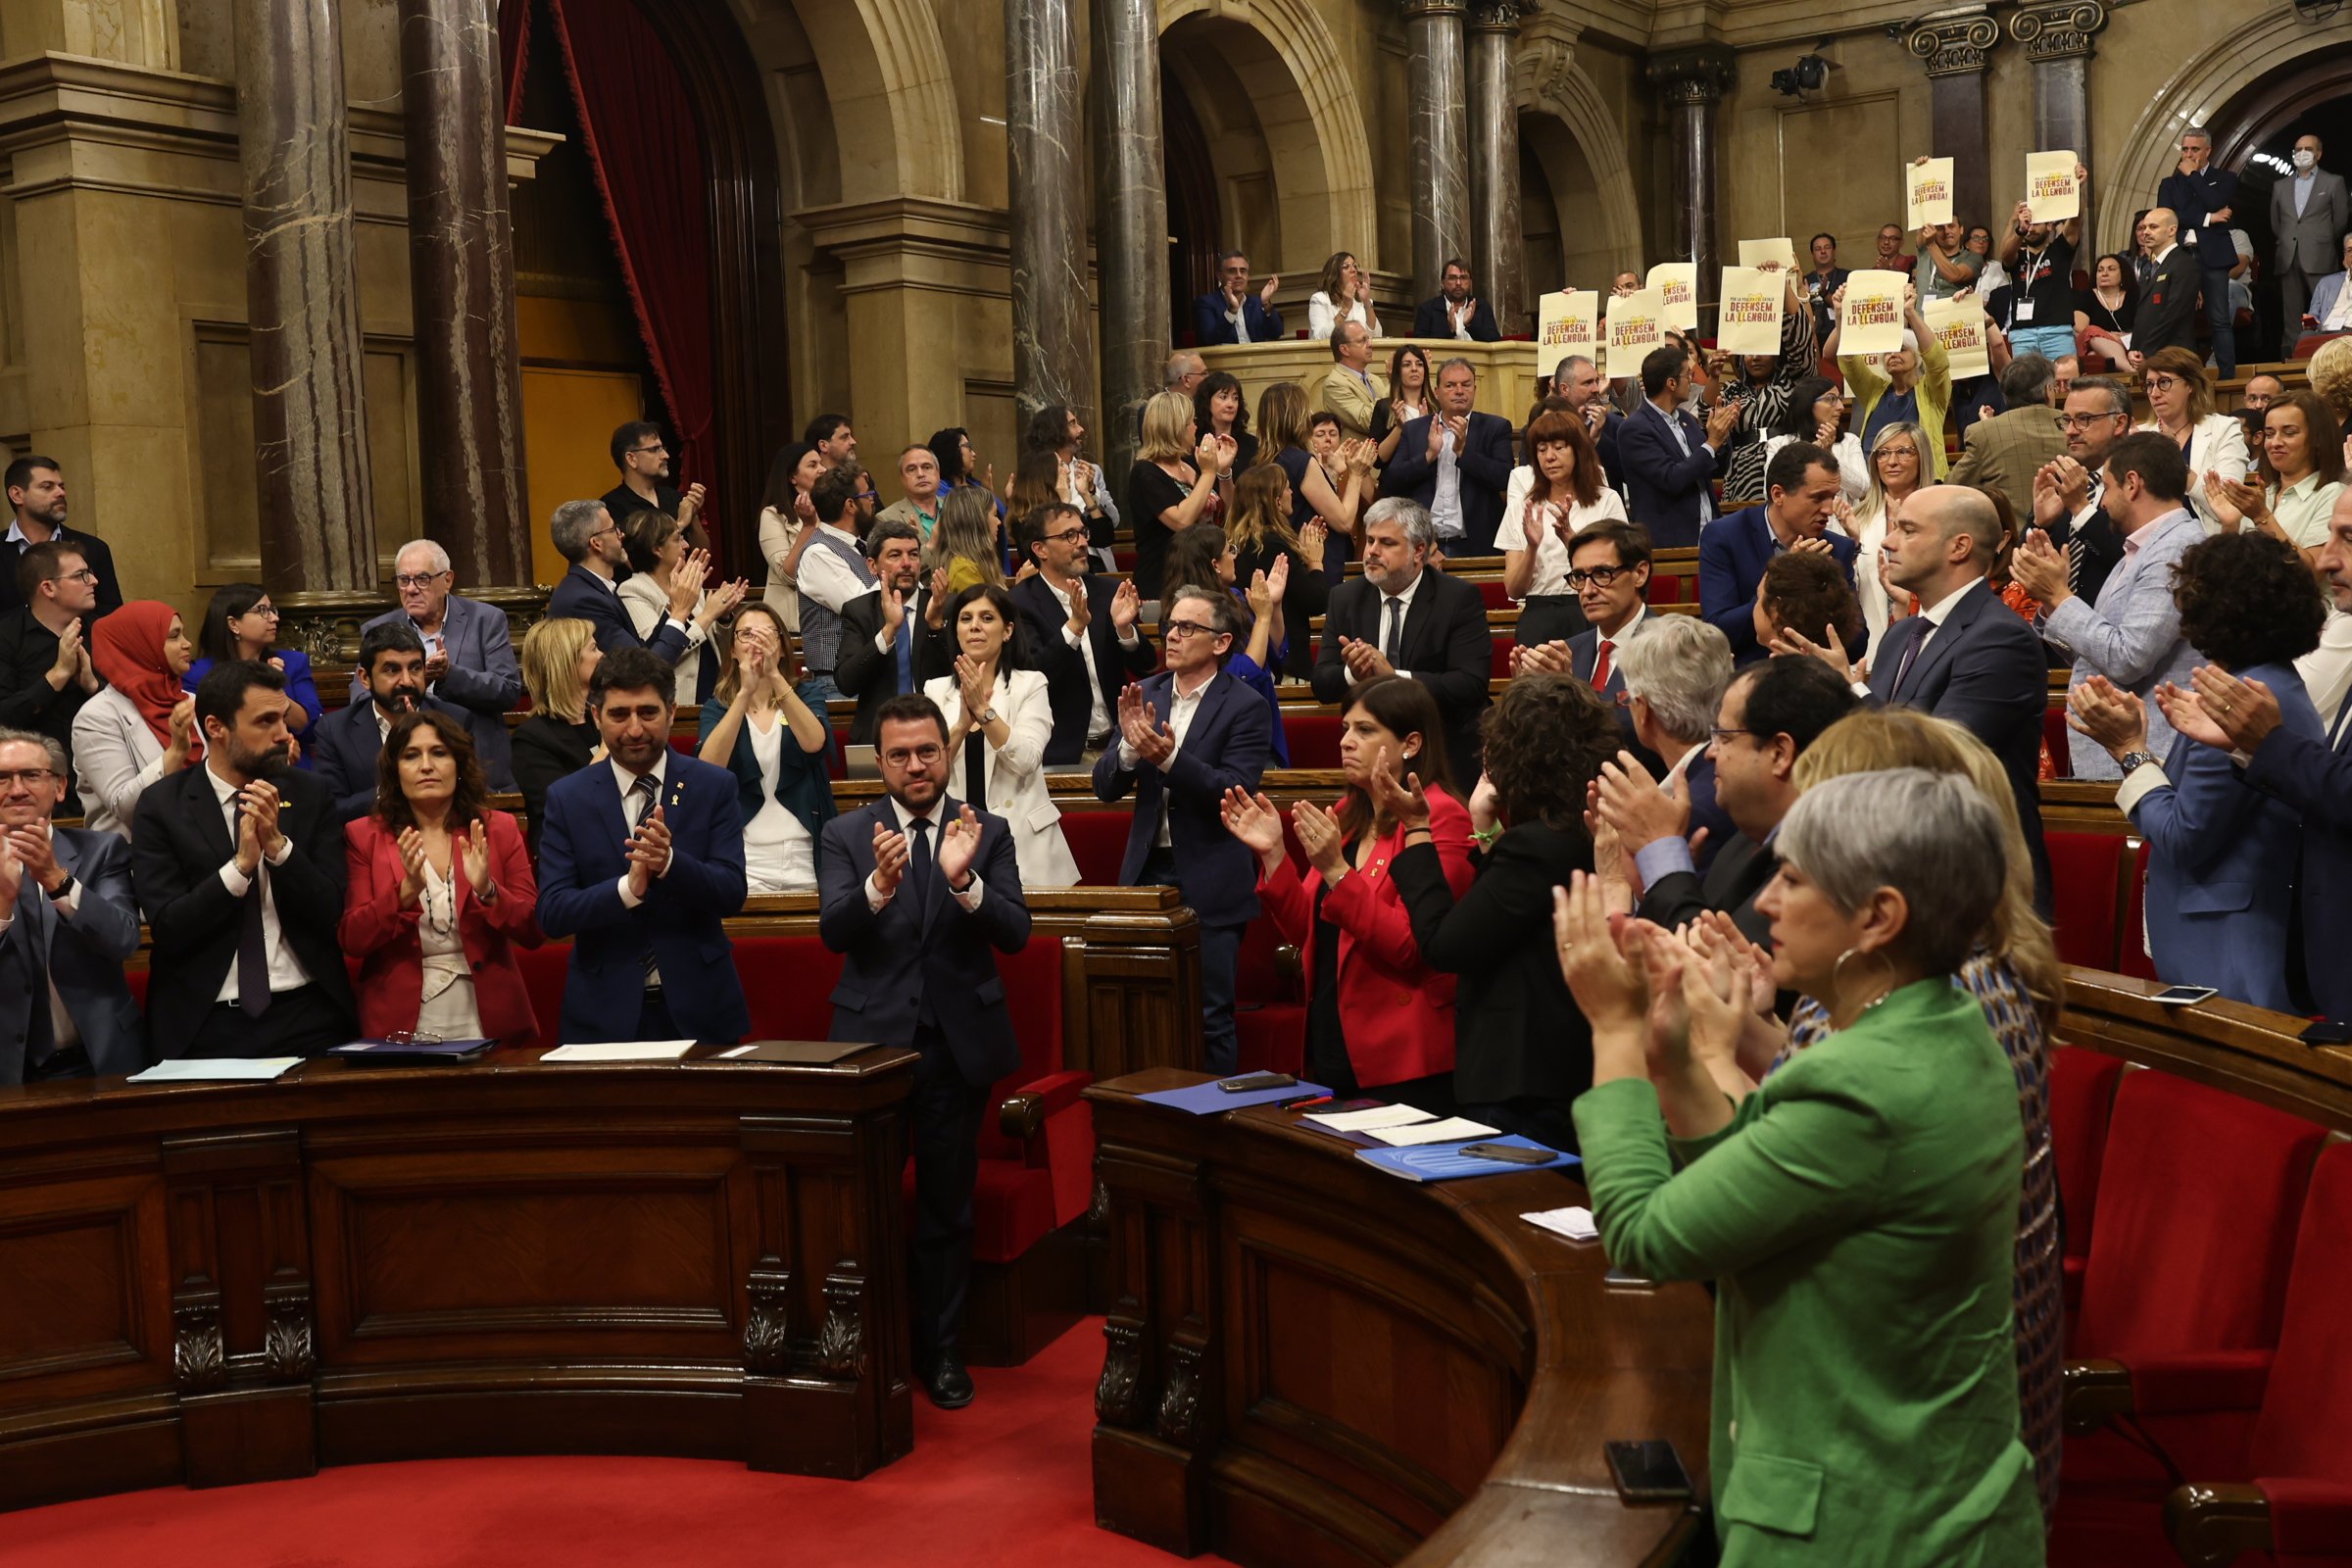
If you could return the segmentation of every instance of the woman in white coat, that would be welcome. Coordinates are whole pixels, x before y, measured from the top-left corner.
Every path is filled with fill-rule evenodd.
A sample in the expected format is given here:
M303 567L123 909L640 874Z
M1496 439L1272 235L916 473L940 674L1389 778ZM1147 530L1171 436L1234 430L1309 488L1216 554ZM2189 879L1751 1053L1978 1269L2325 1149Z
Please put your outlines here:
M1054 723L1046 676L1017 666L1018 614L1007 590L983 583L960 592L946 610L957 650L954 674L930 679L922 689L941 709L949 723L950 795L1004 818L1011 830L1024 888L1069 887L1078 883L1080 873L1065 840L1046 782L1043 756Z

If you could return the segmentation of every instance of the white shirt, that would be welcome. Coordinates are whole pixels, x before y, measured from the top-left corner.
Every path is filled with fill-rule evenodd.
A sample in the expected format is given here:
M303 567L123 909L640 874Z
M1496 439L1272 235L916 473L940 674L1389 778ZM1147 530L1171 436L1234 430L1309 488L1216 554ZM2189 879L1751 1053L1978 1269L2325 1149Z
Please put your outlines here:
M838 614L847 603L871 590L832 551L815 546L804 551L797 576L797 588L801 594ZM819 532L854 550L861 550L856 534L835 524L818 523Z
M1340 321L1351 321L1365 326L1369 334L1375 338L1381 335L1378 319L1373 313L1368 300L1360 298L1353 302L1346 313L1341 313L1328 293L1318 289L1308 299L1309 336L1310 341L1327 341Z
M260 884L264 945L271 994L294 991L312 983L312 977L284 939L267 868L284 863L292 854L291 838L283 835L275 855L265 855L264 863L251 878L237 866L234 852L219 872L221 883L234 899L243 900ZM239 787L228 782L213 769L209 760L202 766L220 806L233 847L238 840L237 799ZM238 966L232 959L215 1002L235 1002L239 995Z
M1593 669L1598 669L1602 651L1608 651L1611 662L1611 672L1614 673L1614 651L1635 636L1646 615L1646 606L1638 605L1634 613L1614 634L1601 633L1597 625L1593 626L1596 638Z
M1107 737L1115 727L1113 716L1104 698L1090 635L1072 631L1067 624L1067 616L1075 608L1071 595L1056 584L1051 576L1041 572L1040 578L1054 595L1065 614L1061 632L1065 644L1079 652L1087 671L1091 702L1086 738L1090 746ZM1140 635L1131 627L1119 637L1123 647L1135 647Z
M1570 567L1570 546L1550 523L1560 505L1556 500L1539 513L1533 524L1535 564L1526 596L1565 594L1571 592L1565 580ZM1506 492L1504 510L1495 540L1495 550L1506 553L1530 549L1529 501L1536 469L1524 465L1514 468ZM1623 498L1604 484L1591 506L1569 499L1565 512L1572 535L1604 519L1627 520Z
M1451 426L1441 423L1442 437L1433 498L1430 510L1437 536L1441 538L1459 538L1465 532L1460 500L1460 472L1454 453L1454 434Z
M635 792L638 775L631 773L615 760L609 760L608 764L621 796L623 822L634 826L637 814L637 799ZM662 806L669 749L665 745L645 776L653 780L656 805ZM624 871L618 881L619 896L625 908L634 908L643 903L643 898L632 891L628 873ZM657 876L665 877L670 865L666 858Z
M1172 682L1170 710L1163 722L1174 740L1168 757L1156 765L1164 772L1166 766L1181 751L1204 693L1213 682L1217 672L1213 670L1188 694L1182 689L1180 677ZM1156 847L1171 847L1167 794L1163 791L1160 819L1154 841ZM1140 755L1122 736L1118 752L1119 767L1132 772L1140 762Z
M863 886L870 911L878 912L888 906L899 889L906 886L906 876L911 872L911 855L918 849L910 825L919 817L932 825L925 835L927 851L933 862L933 874L938 875L936 862L943 831L940 803L936 802L929 811L919 813L911 811L896 798L885 796L897 819L899 831L908 840L909 862L897 887L887 893L881 891L870 871ZM970 871L967 886L959 891L950 886L949 891L956 902L968 912L975 912L981 905L984 888L976 867Z
M1923 607L1919 616L1926 622L1926 629L1909 656L1910 662L1915 666L1945 620L1964 596L1984 583L1984 578L1972 579L1931 606ZM1850 683L1857 696L1868 697L1871 692L1867 683L1859 680ZM1904 672L1898 665L1895 678L1899 681Z

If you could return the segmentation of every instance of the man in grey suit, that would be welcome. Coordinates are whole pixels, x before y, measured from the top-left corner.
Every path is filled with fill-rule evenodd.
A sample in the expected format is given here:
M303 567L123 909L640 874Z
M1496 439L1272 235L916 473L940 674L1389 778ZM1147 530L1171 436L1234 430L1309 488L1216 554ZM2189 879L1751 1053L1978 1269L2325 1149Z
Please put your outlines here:
M2272 186L2270 223L2277 238L2276 270L2282 298L2282 359L2291 358L2319 278L2338 270L2338 246L2352 218L2348 212L2346 180L2342 176L2318 167L2323 151L2320 137L2306 133L2293 144L2293 172Z
M135 1072L147 1065L139 1013L123 977L123 963L139 948L140 932L126 842L115 834L53 826L49 816L65 796L67 762L57 741L24 730L0 729L0 1086Z
M511 763L510 732L505 716L522 697L522 683L505 612L498 608L453 594L454 568L445 549L430 540L418 539L404 545L396 557L396 585L402 608L365 622L361 635L375 626L406 622L416 632L426 651L424 673L427 694L466 710L477 758L493 791L516 789ZM362 673L354 671L351 702L366 703L370 697Z

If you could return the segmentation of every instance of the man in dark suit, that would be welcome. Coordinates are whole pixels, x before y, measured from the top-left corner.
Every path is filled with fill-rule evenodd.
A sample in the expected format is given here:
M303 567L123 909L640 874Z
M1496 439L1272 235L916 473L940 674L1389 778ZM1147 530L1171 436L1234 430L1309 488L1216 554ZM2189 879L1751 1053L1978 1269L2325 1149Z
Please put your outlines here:
M945 627L945 572L935 570L925 583L919 534L911 523L877 522L865 541L878 586L841 606L835 683L842 695L858 702L849 737L853 744L874 745L880 708L891 696L920 692L925 681L951 672L956 653L952 632Z
M2281 292L2282 360L2291 359L2319 279L2340 270L2341 239L2352 222L2352 205L2343 176L2319 167L2324 151L2320 136L2308 132L2297 137L2292 150L2293 172L2272 184L2270 224L2276 240L2275 274Z
M98 535L67 526L68 503L61 466L54 458L29 454L12 461L0 478L15 515L4 539L0 539L0 612L25 602L17 580L17 565L25 548L52 539L74 546L95 577L96 604L86 620L102 618L123 603L110 548Z
M1020 550L1039 566L1036 574L1013 583L1011 594L1019 615L1027 664L1047 675L1054 722L1044 755L1046 764L1057 766L1082 762L1117 738L1117 694L1129 678L1149 674L1157 656L1136 628L1141 600L1131 580L1114 583L1085 571L1089 539L1081 512L1067 503L1054 502L1035 509L1015 525Z
M1266 341L1282 337L1282 323L1279 312L1272 307L1280 276L1269 274L1254 295L1250 290L1250 268L1246 254L1237 250L1223 253L1217 260L1218 288L1195 299L1195 347Z
M522 683L506 613L493 606L453 594L454 569L446 550L427 538L406 543L397 555L395 583L401 607L362 624L362 634L380 624L406 624L425 643L425 693L465 710L476 756L492 790L514 790L507 715L522 696ZM350 700L357 702L366 698L364 677L355 670Z
M327 716L317 726L311 742L315 770L332 793L337 823L347 823L368 814L376 803L378 758L394 717L424 707L448 714L464 724L466 711L425 695L426 651L416 633L406 623L375 622L362 637L357 672L368 696Z
M919 1055L910 1105L916 1199L913 1246L914 1361L931 1400L944 1408L961 1407L974 1396L959 1349L973 1233L978 1136L990 1087L1018 1068L1020 1054L992 949L1011 954L1025 947L1031 928L1008 824L948 797L948 725L939 708L920 692L890 697L881 707L876 733L886 799L826 822L819 861L821 938L846 958L836 990L830 1039L908 1046Z
M2179 223L2173 211L2160 207L2149 210L2140 220L2135 233L2144 259L2139 303L2134 317L2129 360L2136 370L2151 354L2176 345L2195 353L2198 291L2201 285L2198 254L2179 242ZM2226 271L2222 293L2226 303ZM2225 231L2223 245L2230 245Z
M1624 677L1618 666L1618 652L1654 622L1644 605L1652 559L1646 534L1636 525L1610 519L1594 523L1575 535L1571 545L1569 580L1587 628L1571 637L1518 650L1513 661L1513 676L1536 672L1566 672L1597 691L1614 709L1627 747L1652 773L1662 771L1664 763L1637 737L1631 708L1623 701Z
M123 963L139 949L140 931L126 841L114 834L52 826L50 816L65 797L65 752L55 739L22 729L0 729L0 1085L135 1072L147 1065L139 1013L123 978Z
M1311 677L1317 701L1339 705L1350 686L1378 675L1402 674L1423 684L1435 699L1446 725L1449 753L1462 787L1477 777L1478 722L1489 703L1494 644L1481 593L1474 585L1430 567L1432 527L1428 512L1412 501L1391 498L1374 504L1362 520L1364 573L1332 590L1327 605L1323 639Z
M353 1038L352 991L337 937L345 891L345 847L327 784L291 766L283 674L265 662L225 660L206 674L193 697L206 750L202 763L168 775L138 798L131 856L133 883L152 938L147 1019L154 1052L163 1058L313 1055Z
M1740 831L1720 849L1703 878L1695 870L1688 841L1690 805L1687 788L1663 793L1646 773L1623 760L1602 766L1598 813L1634 860L1639 915L1671 930L1712 909L1729 913L1753 943L1768 944L1770 921L1755 910L1753 902L1778 869L1770 839L1798 795L1792 777L1795 760L1820 733L1858 705L1847 685L1817 660L1778 657L1739 671L1724 694L1712 744L1718 804Z
M2094 604L2108 576L2123 558L2122 537L2105 512L2099 478L2109 453L2132 429L2133 415L2131 395L2121 381L2108 377L2082 377L2069 388L2061 417L2066 432L2067 456L2044 465L2033 484L2033 528L2044 531L2053 545L2067 552L2070 591Z
M74 545L54 539L25 548L16 564L17 587L24 603L0 616L0 725L34 730L56 742L67 759L68 799L74 799L71 759L74 717L100 686L84 637L82 617L90 613L96 602L96 576Z
M1213 1073L1231 1073L1239 1060L1233 1014L1238 955L1244 929L1258 912L1255 856L1223 825L1222 803L1229 788L1255 792L1270 756L1271 714L1259 696L1222 671L1237 640L1238 621L1230 597L1185 588L1162 607L1167 668L1119 694L1120 740L1099 758L1093 775L1094 792L1105 803L1137 798L1120 875L1122 885L1175 885L1200 921L1203 1023L1203 1067Z
M2184 247L2194 254L2219 378L2226 380L2235 376L2233 311L2229 299L2229 280L2238 259L2231 234L2238 182L2235 173L2211 167L2213 147L2211 133L2200 126L2181 131L2176 171L2160 182L2156 201L2178 218ZM2136 327L2133 339L2133 354L2154 351L2143 347Z
M1492 555L1513 466L1513 431L1508 419L1472 410L1477 371L1466 360L1448 359L1436 369L1435 412L1402 425L1395 454L1382 475L1381 494L1413 500L1431 514L1437 547L1446 555Z
M570 567L550 595L545 618L578 617L592 622L598 647L608 655L621 649L648 648L674 664L688 648L688 622L701 592L704 570L691 557L673 571L670 612L649 639L640 639L617 594L615 580L626 571L626 554L620 530L601 501L571 501L557 507L551 521L551 539Z
M1617 466L1611 471L1626 489L1629 514L1648 530L1656 546L1687 549L1699 543L1702 528L1715 516L1712 489L1721 450L1738 422L1740 407L1727 399L1720 402L1704 426L1681 408L1689 389L1690 361L1686 350L1666 344L1643 358L1641 380L1643 398L1626 417L1617 437Z
M1426 339L1449 339L1492 343L1502 337L1489 302L1472 296L1472 278L1466 263L1456 257L1444 263L1441 294L1418 305L1411 336Z
M1783 552L1813 551L1833 557L1851 585L1857 546L1850 536L1827 532L1839 492L1839 471L1834 455L1810 442L1792 441L1774 454L1766 471L1767 501L1720 518L1700 538L1698 571L1702 617L1726 633L1738 662L1744 664L1767 657L1755 636L1753 611L1758 587L1772 559Z
M558 780L546 797L539 867L538 924L548 937L574 941L563 1004L561 1037L567 1042L692 1039L733 1042L750 1029L749 1012L722 920L742 908L748 885L737 783L732 772L673 751L668 743L674 710L674 669L644 649L608 654L592 677L589 704L610 760Z

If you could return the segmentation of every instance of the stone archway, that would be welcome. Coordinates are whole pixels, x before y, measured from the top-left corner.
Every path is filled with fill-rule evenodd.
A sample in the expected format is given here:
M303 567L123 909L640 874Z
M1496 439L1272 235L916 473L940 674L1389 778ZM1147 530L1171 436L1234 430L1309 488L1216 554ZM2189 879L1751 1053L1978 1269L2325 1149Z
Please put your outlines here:
M787 86L801 64L788 42L763 48L776 33L769 21L780 11L805 38L832 123L832 191L807 193L810 201L858 202L905 195L961 202L966 190L963 141L950 61L928 0L729 0L765 74L774 117L780 125L794 122ZM858 157L840 158L843 145L857 146Z
M1536 270L1540 259L1531 249L1527 283L1530 299L1565 286L1603 287L1614 270L1640 265L1641 225L1630 167L1623 141L1591 78L1577 64L1570 40L1540 34L1522 38L1515 60L1514 105L1520 114L1522 170L1540 172L1544 184L1523 196L1523 207L1532 213L1541 205L1556 215L1554 246L1563 276L1547 277ZM1571 221L1581 230L1581 238L1570 234Z

